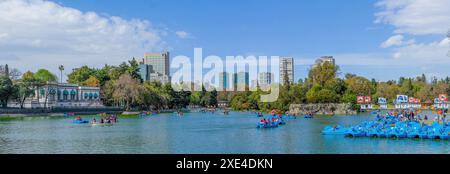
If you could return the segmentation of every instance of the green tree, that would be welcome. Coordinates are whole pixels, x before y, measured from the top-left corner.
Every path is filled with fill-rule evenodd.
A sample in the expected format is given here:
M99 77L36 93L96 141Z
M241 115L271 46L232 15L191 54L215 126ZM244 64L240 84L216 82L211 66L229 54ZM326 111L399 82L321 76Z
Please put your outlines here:
M318 95L319 93L322 89L322 87L318 85L314 85L306 94L306 98L308 103L318 103L319 101L319 97Z
M9 100L11 99L11 97L15 95L15 89L12 80L8 77L4 75L0 75L0 103L3 108L6 108Z
M130 111L133 104L137 104L136 103L139 99L139 97L142 92L142 87L138 81L130 76L129 74L124 74L115 82L114 86L114 90L113 97L117 100L115 101L123 102L124 106L127 111Z
M91 87L99 87L100 85L100 81L94 76L90 76L88 79L83 82L83 85Z
M35 80L36 78L36 84L35 82L36 87L39 91L38 94L38 101L41 95L44 95L44 108L47 108L47 104L48 96L51 95L50 90L51 92L51 88L48 84L47 86L45 85L49 82L57 82L57 77L49 71L45 69L39 69L34 75Z
M23 74L21 80L20 79L16 85L17 87L17 97L16 97L18 100L21 108L24 108L24 104L27 98L33 96L36 88L36 80L33 73L29 71L27 71L27 72Z
M56 75L53 74L49 71L45 69L40 69L34 74L34 78L37 80L45 83L46 82L57 82L57 78Z
M308 77L308 79L312 81L313 84L317 84L321 86L324 86L326 82L335 79L339 69L339 67L329 62L322 63L324 64L314 66L309 72Z
M319 103L335 103L339 101L339 97L338 96L334 91L327 89L321 89L317 94L317 99Z
M348 90L352 93L356 94L357 95L372 95L375 91L373 88L372 83L367 79L363 77L359 76L356 76L348 78L345 81L347 85L347 90Z
M375 96L374 94L374 99L378 99L376 98L381 97L388 99L390 101L396 98L396 95L399 94L399 87L395 84L397 83L380 82L377 86Z
M403 95L413 96L414 94L413 88L412 81L411 79L404 79L402 85L400 89L400 93L405 94Z
M111 80L104 82L104 86L103 84L100 89L101 93L101 99L104 105L109 106L117 106L117 103L115 99L114 98L114 94L113 96L115 89L115 81Z
M133 56L132 60L128 61L129 65L127 68L126 73L130 74L132 77L141 81L143 80L140 75L139 70L139 64Z
M209 93L208 98L209 96L208 101L208 105L213 107L217 107L218 102L217 99L217 94L218 96L216 89L214 89Z
M71 83L75 84L84 85L84 82L90 78L90 77L94 75L96 70L88 67L89 66L81 66L83 67L73 69L73 70L68 76L68 82Z

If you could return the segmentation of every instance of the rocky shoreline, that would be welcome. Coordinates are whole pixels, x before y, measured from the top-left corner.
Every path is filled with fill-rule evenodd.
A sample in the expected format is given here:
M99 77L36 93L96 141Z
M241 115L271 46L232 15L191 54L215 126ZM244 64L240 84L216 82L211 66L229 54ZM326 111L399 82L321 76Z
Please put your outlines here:
M325 104L291 104L289 109L289 113L299 115L304 115L308 113L313 113L319 115L353 115L357 114L357 110L352 109L352 105L351 104L339 103L329 103Z

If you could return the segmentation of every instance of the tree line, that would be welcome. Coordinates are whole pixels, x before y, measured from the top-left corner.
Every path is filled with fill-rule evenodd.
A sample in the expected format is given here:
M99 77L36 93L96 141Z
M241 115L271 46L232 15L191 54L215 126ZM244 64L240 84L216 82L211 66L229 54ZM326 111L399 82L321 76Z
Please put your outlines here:
M36 90L42 88L49 82L57 82L57 77L46 69L40 69L34 73L30 71L28 71L22 74L16 69L9 70L8 66L6 65L4 66L0 66L0 103L1 107L6 108L9 101L15 101L19 103L22 109L27 98L33 97L40 94L35 92ZM43 96L37 96L48 98L48 94ZM46 106L47 102L43 104Z
M413 78L400 77L399 80L379 81L372 79L368 79L364 77L349 73L345 74L343 78L339 78L339 66L326 62L322 64L314 66L309 70L307 78L301 79L295 84L291 84L284 77L283 84L280 88L279 97L276 102L268 103L259 102L260 95L268 93L260 90L241 92L234 95L231 99L230 106L236 110L254 110L269 111L274 109L282 111L288 111L290 104L327 103L351 103L354 109L358 108L356 101L357 96L372 96L373 100L379 97L384 97L389 101L393 101L397 95L401 94L419 98L423 102L427 102L431 103L439 94L445 94L450 95L450 77L439 79L435 77L428 80L424 74L420 76ZM371 102L375 103L378 101L374 100Z
M201 91L192 92L188 91L177 91L173 89L171 84L164 84L154 81L143 81L139 74L139 66L137 60L133 59L116 66L110 65L106 65L99 69L86 66L73 69L68 76L67 82L84 86L97 87L101 88L101 93L100 98L105 106L113 106L122 107L126 110L131 110L135 109L146 110L177 109L186 108L188 105L200 107L217 107L217 90L207 91L203 86ZM40 93L35 91L44 88L48 82L58 82L57 76L45 69L40 69L36 72L28 71L22 75L15 73L13 77L7 67L0 66L0 105L7 108L8 102L13 101L19 102L22 109L26 100ZM37 96L47 98L49 94L46 92L45 96ZM15 68L13 72L19 72ZM46 107L46 102L43 106Z
M400 77L399 80L378 81L353 74L345 74L344 77L339 77L339 67L328 62L312 67L308 73L308 77L300 80L294 84L290 84L287 77L282 80L284 85L281 85L278 100L270 103L260 102L260 95L270 93L261 90L238 92L227 92L212 90L206 90L203 85L201 91L178 91L173 89L171 84L162 84L158 82L143 81L139 74L139 65L136 59L116 65L106 65L101 68L93 68L86 66L73 69L68 76L67 82L85 86L100 87L101 91L100 99L107 106L119 106L127 110L138 109L146 110L179 109L189 106L208 107L217 107L218 101L223 100L229 101L229 105L236 110L254 110L269 111L275 109L282 111L287 111L290 104L319 103L350 103L356 108L356 99L357 95L371 96L375 99L379 97L383 97L391 101L399 94L411 96L427 101L432 102L434 98L440 94L450 94L450 78L436 79L438 78L427 79L425 75L413 78ZM40 69L35 72L28 71L22 75L16 69L10 70L4 66L0 66L0 103L1 107L7 107L8 101L17 101L22 107L27 98L36 96L35 90L43 88L47 82L57 82L57 77L46 69Z
M99 69L86 66L75 68L68 76L68 82L85 86L100 87L101 91L100 97L104 105L109 106L115 106L122 107L126 110L134 110L132 109L147 110L178 109L185 108L190 105L192 106L205 107L217 107L217 91L214 90L209 92L204 89L201 91L196 92L186 91L175 91L170 83L165 84L155 81L143 81L139 73L139 64L134 58L128 62L124 62L117 66L110 65L106 65Z

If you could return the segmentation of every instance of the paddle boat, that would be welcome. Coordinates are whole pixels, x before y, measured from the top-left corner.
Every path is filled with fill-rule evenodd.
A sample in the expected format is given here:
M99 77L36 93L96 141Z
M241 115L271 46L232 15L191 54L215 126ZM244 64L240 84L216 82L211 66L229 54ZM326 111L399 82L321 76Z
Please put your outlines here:
M372 128L367 131L367 136L370 137L380 137L378 136L380 133L380 129L377 127L373 128Z
M315 116L309 115L305 115L304 118L309 119L311 119Z
M358 126L358 127L349 128L351 129L345 133L345 136L350 137L361 137L366 136L366 132L362 129L364 128Z
M388 127L386 130L386 137L389 138L394 138L396 135L395 127Z
M446 140L450 139L450 127L446 127L448 126L444 127L440 135L440 139L445 140Z
M345 135L348 131L348 129L339 125L335 126L328 126L326 127L322 130L322 134L327 135Z
M273 128L278 127L279 124L275 122L270 122L262 123L264 122L260 122L257 124L257 128Z
M76 124L86 124L90 122L87 120L73 120L73 123Z
M397 138L407 138L407 133L405 128L401 127L402 128L399 128L395 130L395 134L394 137Z
M407 137L410 138L420 138L419 133L420 135L420 126L410 126L409 128L408 126Z
M282 119L277 119L276 122L280 125L284 125L287 123Z
M376 137L382 138L386 138L387 136L386 128L382 127L384 128L379 129L377 133L376 131Z

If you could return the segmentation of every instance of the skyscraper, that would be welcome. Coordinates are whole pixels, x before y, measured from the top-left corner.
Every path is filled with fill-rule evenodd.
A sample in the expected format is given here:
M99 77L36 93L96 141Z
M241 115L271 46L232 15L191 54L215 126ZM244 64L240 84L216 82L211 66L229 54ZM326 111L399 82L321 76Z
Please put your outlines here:
M169 60L170 62L169 52L165 52L161 53L145 53L142 62L140 62L139 71L139 72L141 76L144 81L158 81L164 83L168 83L170 79L170 73Z
M219 72L219 91L224 91L228 90L229 86L230 88L229 83L230 77L229 73L225 72L221 72L220 74Z
M238 91L242 91L249 87L249 73L247 72L240 72L235 74L234 75L234 85L236 90Z
M293 57L281 57L280 60L280 80L281 84L285 85L285 80L289 80L287 81L291 84L295 83L294 82L294 62ZM287 79L284 78L287 77Z
M147 65L142 63L139 66L139 73L141 77L144 81L146 81L150 79L150 75L152 72L152 67L151 65Z
M144 64L151 65L153 70L153 73L157 73L160 75L165 75L169 76L170 75L169 58L169 52L165 52L161 53L145 53L144 56Z
M258 74L258 85L261 87L265 87L263 88L270 86L273 80L273 78L272 73L268 72L262 72Z
M316 63L312 66L315 67L319 65L323 65L326 62L328 62L332 64L333 65L335 65L335 58L334 60L333 56L323 56L321 57L314 62Z

